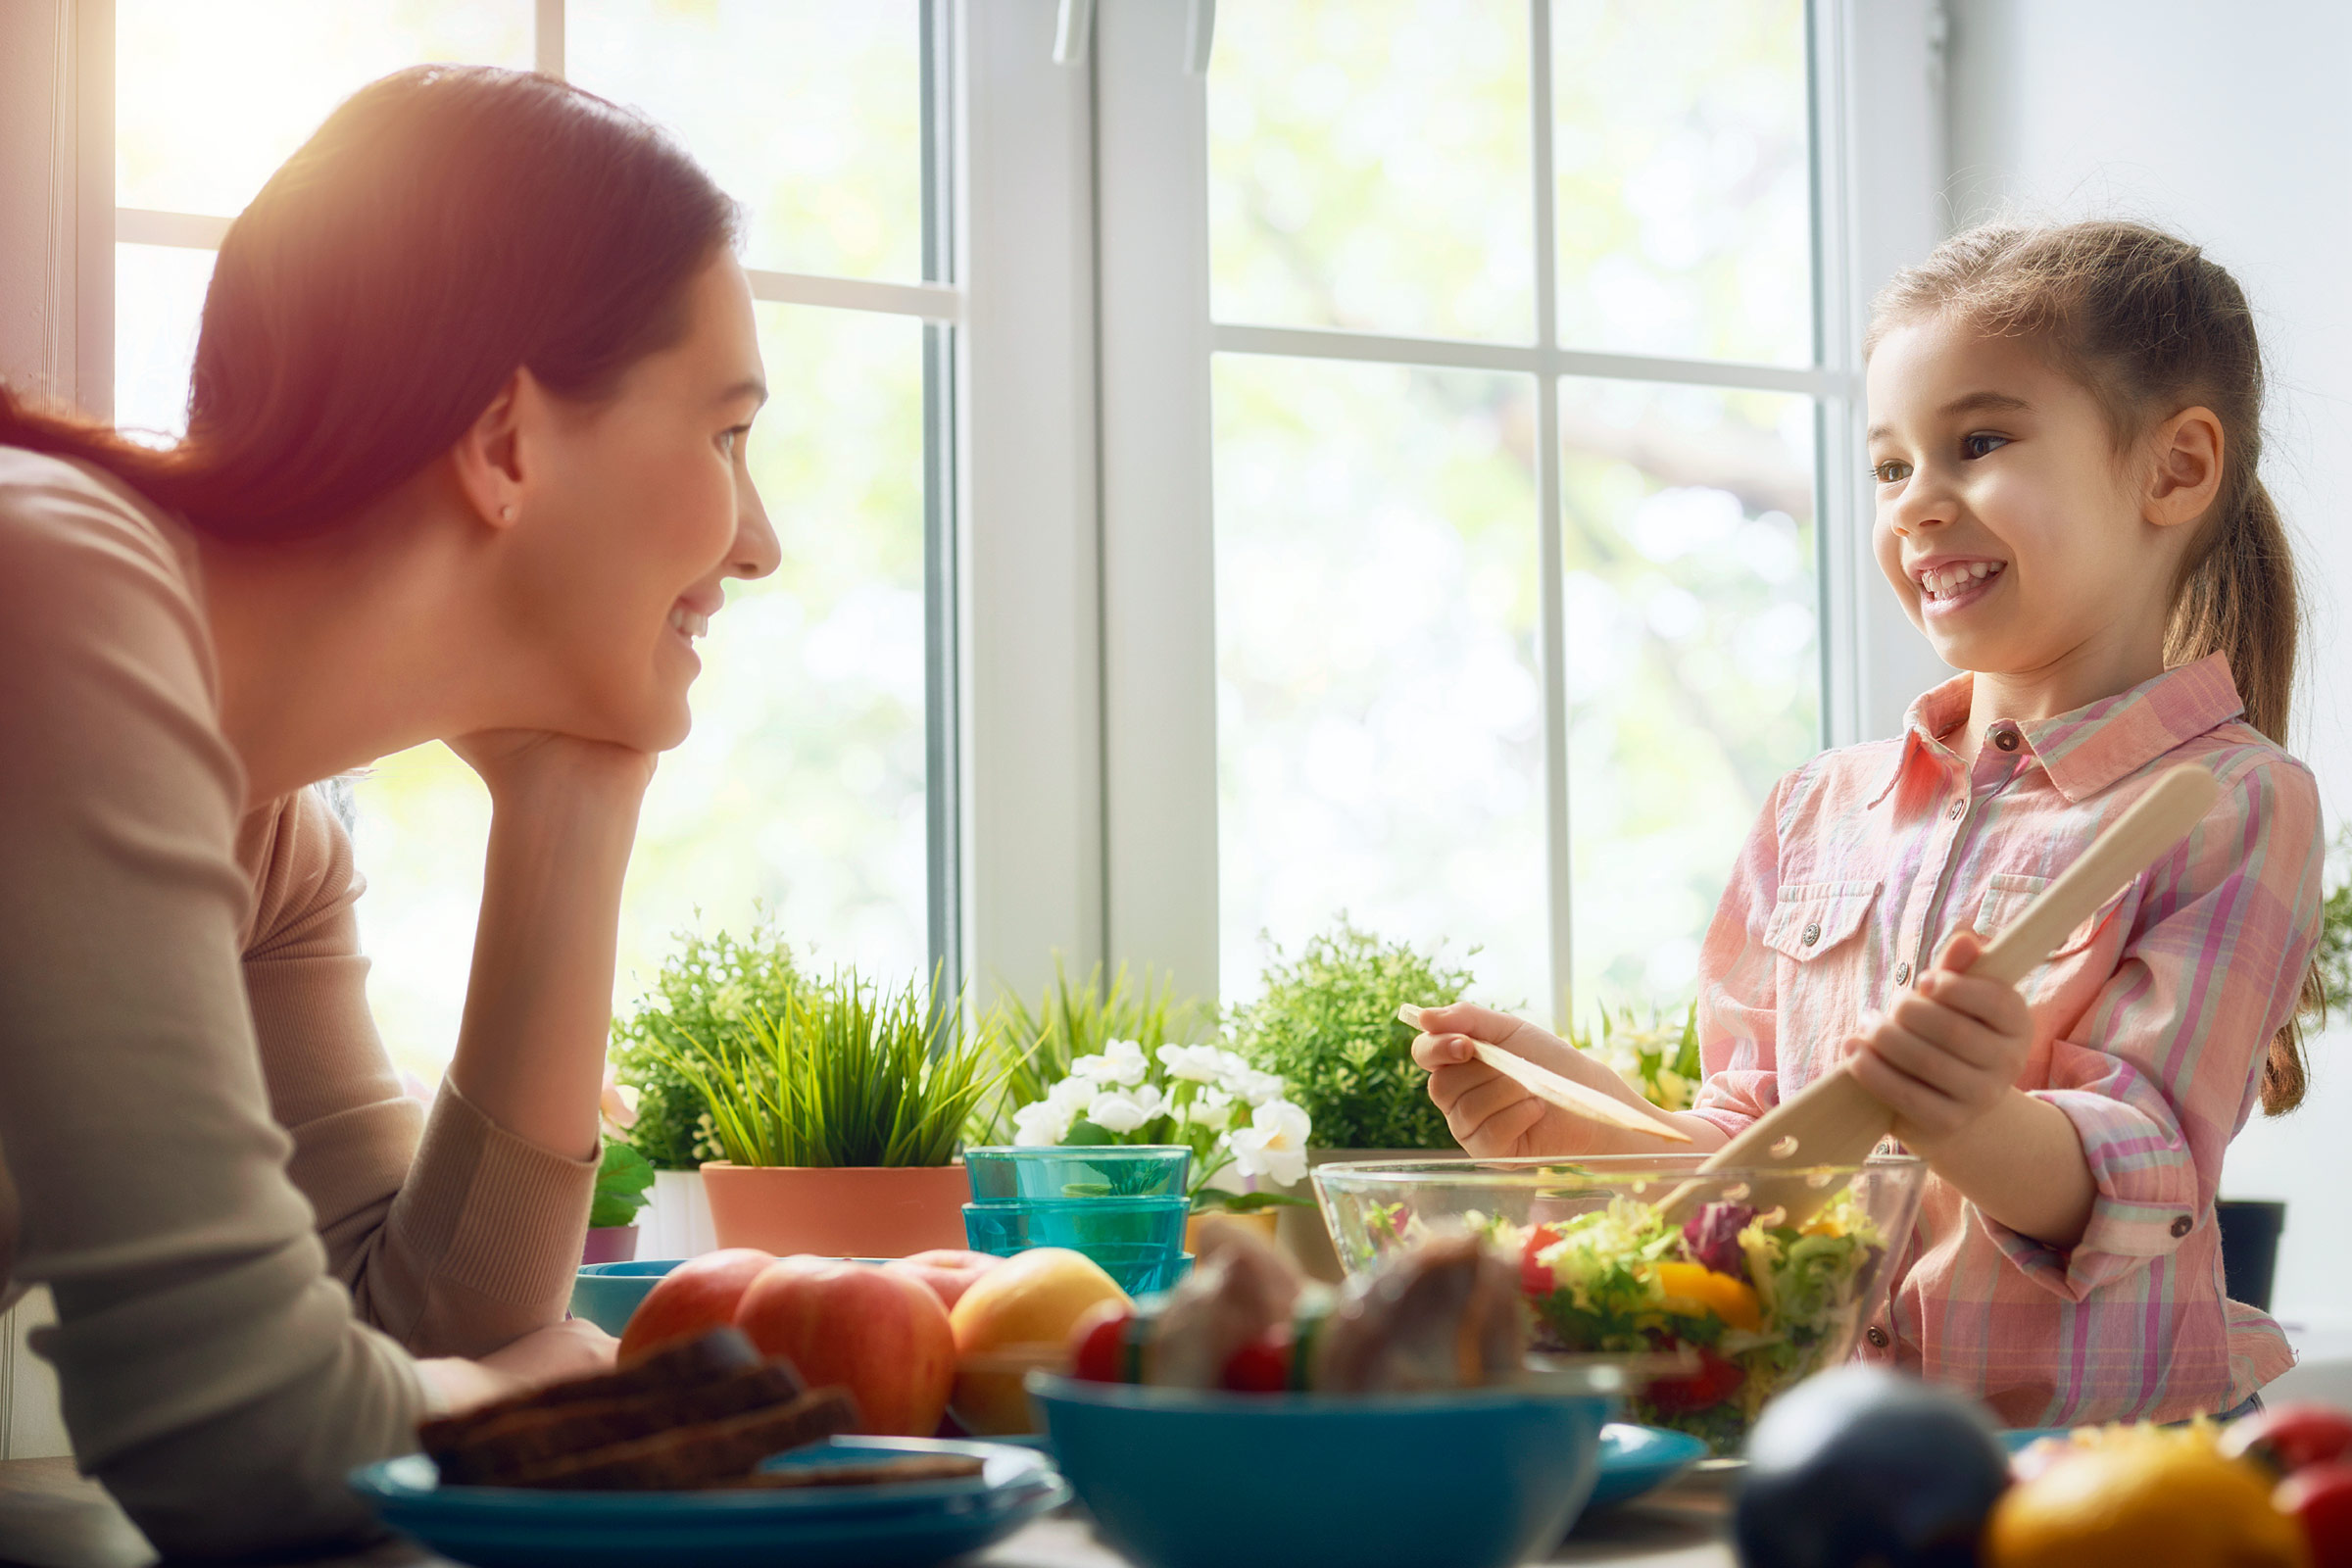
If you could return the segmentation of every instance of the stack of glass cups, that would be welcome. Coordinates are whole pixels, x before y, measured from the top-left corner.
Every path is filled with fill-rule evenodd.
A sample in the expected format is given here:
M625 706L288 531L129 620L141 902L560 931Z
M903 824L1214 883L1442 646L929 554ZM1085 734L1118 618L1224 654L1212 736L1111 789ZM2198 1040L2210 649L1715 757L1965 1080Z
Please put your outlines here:
M1191 1265L1182 1244L1190 1208L1188 1181L1191 1151L1184 1146L1004 1147L966 1149L963 1156L974 1199L963 1209L970 1249L1003 1257L1040 1246L1078 1250L1098 1263L1132 1297L1171 1287Z

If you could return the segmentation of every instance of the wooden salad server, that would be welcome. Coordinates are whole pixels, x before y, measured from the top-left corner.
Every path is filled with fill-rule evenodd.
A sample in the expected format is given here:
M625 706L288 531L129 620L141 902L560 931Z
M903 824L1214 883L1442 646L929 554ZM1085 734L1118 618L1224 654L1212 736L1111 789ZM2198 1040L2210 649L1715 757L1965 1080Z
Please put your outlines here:
M1473 1049L1479 1060L1516 1081L1536 1097L1580 1117L1618 1128L1682 1143L1691 1142L1690 1135L1647 1106L1636 1106L1578 1083L1536 1062L1484 1042L1472 1041ZM1422 1029L1422 1008L1407 1004L1398 1008L1398 1020L1417 1030Z
M2105 828L2074 863L2046 886L1988 945L1966 972L2014 985L2038 966L2065 938L2156 859L2169 852L2202 819L2219 796L2215 775L2193 764L2175 767ZM1738 1167L1790 1169L1790 1176L1763 1182L1747 1200L1759 1209L1785 1207L1788 1224L1800 1223L1836 1193L1836 1183L1804 1179L1819 1167L1859 1164L1892 1129L1893 1113L1868 1093L1841 1062L1759 1118L1710 1155L1699 1168L1703 1173ZM1659 1205L1667 1219L1681 1217L1705 1191L1703 1183L1687 1183Z

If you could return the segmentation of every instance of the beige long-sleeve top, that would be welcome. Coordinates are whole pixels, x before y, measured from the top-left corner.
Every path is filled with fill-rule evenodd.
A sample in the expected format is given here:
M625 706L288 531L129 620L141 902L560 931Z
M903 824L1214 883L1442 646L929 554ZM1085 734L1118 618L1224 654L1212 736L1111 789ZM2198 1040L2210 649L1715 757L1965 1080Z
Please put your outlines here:
M166 1554L248 1553L366 1528L340 1478L350 1466L410 1448L424 1395L411 1355L476 1354L561 1317L578 1256L595 1168L514 1138L445 1086L429 1117L403 1096L367 1011L353 903L362 888L343 830L313 789L245 812L243 771L220 729L215 667L191 542L174 522L97 470L0 446L0 1286L48 1283L60 1319L35 1345L57 1367L78 1465L101 1479Z

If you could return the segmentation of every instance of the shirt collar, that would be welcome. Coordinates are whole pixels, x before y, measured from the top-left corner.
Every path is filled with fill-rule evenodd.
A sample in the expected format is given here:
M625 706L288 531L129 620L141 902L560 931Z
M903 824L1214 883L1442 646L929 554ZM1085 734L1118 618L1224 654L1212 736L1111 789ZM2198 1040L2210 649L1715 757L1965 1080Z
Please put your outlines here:
M2244 710L2225 655L2218 653L2170 670L2116 695L2052 718L2015 723L2024 744L2068 803L2079 803L2199 735L2240 716ZM1940 737L1966 718L1973 692L1973 675L1965 673L1927 692L1912 704L1895 760L1871 801L1874 806L1890 792L1919 751L1944 749Z

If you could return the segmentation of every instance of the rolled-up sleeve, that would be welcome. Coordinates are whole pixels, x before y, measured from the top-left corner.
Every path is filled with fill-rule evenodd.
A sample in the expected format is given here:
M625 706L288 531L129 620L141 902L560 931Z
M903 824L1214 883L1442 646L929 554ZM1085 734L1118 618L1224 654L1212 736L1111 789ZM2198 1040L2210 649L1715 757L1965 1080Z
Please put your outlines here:
M261 895L243 964L260 1054L274 1115L294 1140L289 1175L315 1208L330 1270L349 1288L359 1314L419 1355L479 1355L563 1317L578 1265L597 1165L533 1146L504 1129L444 1082L429 1116L404 1093L368 1008L355 905L363 891L348 837L317 791L303 790L248 822L242 856L253 866Z
M2064 1251L1984 1219L2001 1250L2031 1280L2071 1300L2176 1251L2197 1225L2208 1222L2228 1145L2255 1108L2270 1042L2294 1013L2317 938L2324 852L2317 791L2309 772L2289 759L2256 758L2224 782L2221 800L2174 855L2146 873L2148 888L2118 968L2073 1031L2053 1044L2046 1087L2033 1093L2063 1110L2077 1130L2097 1193L2082 1242Z
M77 1463L99 1478L166 1555L225 1556L288 1549L374 1530L341 1481L350 1466L410 1447L424 1393L412 1360L388 1339L354 1320L345 1289L327 1274L312 1211L284 1171L292 1144L270 1112L240 973L240 937L252 894L234 855L244 779L217 725L208 643L187 566L130 503L64 465L0 450L0 1148L19 1197L18 1278L51 1285L60 1320L34 1343L56 1366Z
M1779 895L1781 819L1793 777L1782 779L1764 805L1736 862L1701 949L1698 1022L1704 1081L1692 1110L1733 1137L1780 1102L1777 1051L1777 975L1774 953L1763 938Z

